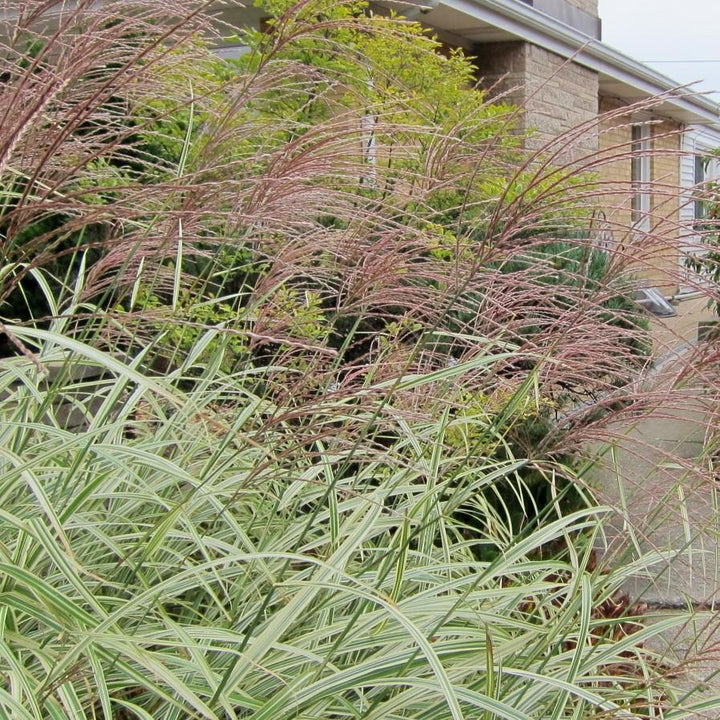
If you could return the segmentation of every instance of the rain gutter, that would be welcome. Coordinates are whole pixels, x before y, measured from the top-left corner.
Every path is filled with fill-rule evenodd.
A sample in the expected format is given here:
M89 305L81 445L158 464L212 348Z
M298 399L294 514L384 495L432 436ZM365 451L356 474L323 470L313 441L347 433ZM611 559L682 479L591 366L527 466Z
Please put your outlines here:
M644 96L664 96L665 101L679 110L694 116L693 122L710 125L720 130L720 107L710 99L678 86L677 82L601 42L542 12L518 0L441 0L440 4L500 29L517 37L542 47L608 77L631 87Z

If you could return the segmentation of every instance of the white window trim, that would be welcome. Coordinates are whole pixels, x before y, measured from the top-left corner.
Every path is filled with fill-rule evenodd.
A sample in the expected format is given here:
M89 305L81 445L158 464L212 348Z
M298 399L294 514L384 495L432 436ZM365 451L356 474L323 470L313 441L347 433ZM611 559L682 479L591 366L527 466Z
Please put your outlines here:
M633 228L642 232L648 232L650 228L652 167L651 162L651 127L648 121L643 122L634 122L632 126L632 141L631 180L632 186L631 217ZM638 178L635 177L637 171Z

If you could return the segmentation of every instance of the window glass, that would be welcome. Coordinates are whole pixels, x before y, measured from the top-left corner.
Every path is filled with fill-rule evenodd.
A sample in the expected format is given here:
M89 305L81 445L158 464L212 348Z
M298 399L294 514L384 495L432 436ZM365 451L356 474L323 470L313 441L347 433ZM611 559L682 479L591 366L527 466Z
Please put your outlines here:
M650 181L650 140L649 127L645 125L633 125L631 129L632 134L631 153L631 183L632 187L631 210L631 220L634 225L647 225L649 221L650 203L649 185Z

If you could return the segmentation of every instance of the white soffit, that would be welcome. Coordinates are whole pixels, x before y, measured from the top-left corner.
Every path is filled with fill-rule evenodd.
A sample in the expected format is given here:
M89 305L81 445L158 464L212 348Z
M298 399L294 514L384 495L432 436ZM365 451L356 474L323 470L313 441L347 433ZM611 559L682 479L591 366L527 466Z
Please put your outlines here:
M444 3L432 11L417 18L422 22L431 26L459 36L473 43L481 43L516 40L517 35L480 18L474 17L470 14L461 10L448 6Z

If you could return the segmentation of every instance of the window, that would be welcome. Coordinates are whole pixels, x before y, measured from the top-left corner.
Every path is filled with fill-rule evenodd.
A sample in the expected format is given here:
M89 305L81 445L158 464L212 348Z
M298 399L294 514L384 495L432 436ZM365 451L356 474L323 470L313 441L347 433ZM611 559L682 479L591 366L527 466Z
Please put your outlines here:
M649 229L651 168L650 151L650 127L646 124L632 125L631 164L631 182L632 186L631 215L632 224L642 230Z
M707 170L710 159L697 154L694 159L694 182L697 193L702 193L707 179ZM695 226L701 229L703 220L707 218L708 212L707 201L702 197L696 194L694 202L693 215Z
M710 149L696 147L696 153L693 158L694 168L693 180L694 186L692 209L693 228L698 231L707 230L710 221L717 221L716 210L718 199L718 191L720 187L718 183L718 161Z

